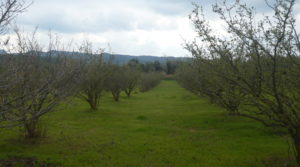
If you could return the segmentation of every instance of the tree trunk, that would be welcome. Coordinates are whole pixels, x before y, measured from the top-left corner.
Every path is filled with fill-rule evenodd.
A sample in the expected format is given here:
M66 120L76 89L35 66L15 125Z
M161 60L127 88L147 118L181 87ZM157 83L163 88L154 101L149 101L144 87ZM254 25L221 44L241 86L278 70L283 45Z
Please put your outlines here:
M42 137L42 130L41 130L38 122L38 118L34 118L36 119L26 120L24 123L25 137L28 138L37 138Z
M5 114L0 115L2 116L2 119L6 121L7 119L5 115Z
M119 100L119 98L120 92L113 92L112 94L115 101L118 102Z
M94 111L98 109L97 102L94 100L89 100L88 102L92 110Z
M125 90L125 92L128 98L129 97L131 96L131 90Z
M299 166L300 164L300 134L296 134L298 135L294 135L292 138L293 140L296 153L296 159Z
M233 107L229 107L227 108L228 114L228 115L233 116L239 116L239 112L238 107L232 106Z

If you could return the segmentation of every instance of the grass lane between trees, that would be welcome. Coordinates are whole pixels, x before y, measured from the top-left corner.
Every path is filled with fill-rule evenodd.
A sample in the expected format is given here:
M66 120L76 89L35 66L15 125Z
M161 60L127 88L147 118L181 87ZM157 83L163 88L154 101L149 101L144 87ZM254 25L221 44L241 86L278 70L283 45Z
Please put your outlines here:
M18 159L33 159L45 163L76 167L88 166L135 167L182 167L193 166L197 167L232 166L246 167L251 166L262 166L266 163L284 160L288 159L288 148L287 139L282 135L251 120L235 117L227 116L222 109L209 103L206 99L202 99L193 95L182 88L174 81L163 81L157 88L145 93L134 93L132 97L128 98L123 94L119 103L114 102L109 93L102 98L98 111L90 111L86 102L76 99L65 105L59 107L59 111L50 113L41 119L42 125L45 129L47 137L36 143L25 141L18 136L19 128L12 129L0 129L0 165Z

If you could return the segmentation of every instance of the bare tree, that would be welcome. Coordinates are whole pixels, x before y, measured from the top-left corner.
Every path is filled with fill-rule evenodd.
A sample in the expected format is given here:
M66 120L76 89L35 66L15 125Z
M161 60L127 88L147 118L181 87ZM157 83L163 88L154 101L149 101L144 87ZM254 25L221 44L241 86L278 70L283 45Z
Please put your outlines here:
M81 67L81 75L79 83L79 92L77 96L78 97L86 101L90 106L92 110L97 110L102 94L105 89L105 85L108 75L107 65L104 61L102 57L102 51L101 49L98 53L94 53L92 47L90 43L86 43L81 46L80 52L83 53Z
M30 4L23 0L2 0L0 4L0 34L4 34L7 29L9 24L15 19L17 15L25 11ZM0 93L4 98L3 94L4 95L12 90L14 86L19 80L18 78L14 77L20 70L18 67L10 65L8 64L12 64L13 59L11 55L5 54L6 55L1 55L0 60L1 58L0 75ZM10 103L1 97L0 102L0 112L7 112L12 109L13 106L6 105L4 104ZM1 43L1 45L5 45L8 41L3 42L5 43Z
M69 65L67 57L62 54L54 53L52 49L53 44L50 40L48 52L43 52L34 35L31 38L27 39L17 32L18 40L19 52L8 58L12 60L3 66L17 70L6 78L3 80L8 80L17 81L8 89L1 92L0 97L4 110L0 113L3 118L3 127L18 126L24 125L25 136L29 138L36 138L40 137L42 133L39 127L39 118L45 114L51 111L66 98L74 94L75 84L74 80L79 70Z
M132 92L138 85L140 78L141 75L137 68L126 66L123 67L124 82L122 88L125 93L126 93L127 97L130 97L132 93Z
M187 45L187 49L196 57L208 60L223 61L218 65L210 64L215 70L216 74L223 77L233 85L238 87L241 91L247 94L245 97L246 105L252 105L240 111L240 115L246 117L259 121L267 126L278 127L284 127L289 133L294 142L295 149L297 153L296 158L300 165L300 100L299 76L300 72L299 64L300 48L299 35L295 28L295 19L293 11L295 0L276 0L275 4L271 4L266 1L266 5L272 9L274 13L272 17L265 16L262 20L257 19L257 14L254 9L238 1L231 6L226 0L223 4L217 4L213 6L213 11L221 16L220 17L227 25L228 35L224 38L219 37L214 34L208 22L204 16L201 8L197 7L190 16L198 35L197 37L203 41L202 46L196 42L191 43ZM222 70L222 65L227 70Z
M158 72L151 72L149 73L144 73L141 75L140 86L140 90L141 92L145 92L150 90L157 86L159 84L162 79L162 74Z
M175 78L178 83L183 87L194 94L198 96L202 96L201 90L207 90L206 88L206 84L203 82L201 82L201 79L198 74L197 67L194 62L187 62L185 63L181 63L175 74Z
M230 115L237 115L239 106L241 104L245 95L240 90L237 86L233 84L228 80L221 76L217 75L211 65L209 65L213 63L215 68L219 62L211 62L214 60L205 60L199 58L188 64L182 64L180 68L176 71L176 80L185 88L195 94L202 97L208 97L210 101L215 104L219 105L224 108L228 111Z
M125 85L125 72L123 68L117 65L110 65L109 69L110 73L107 80L106 85L106 89L112 93L113 99L117 102L119 101L120 97L120 95Z
M2 33L6 31L8 25L12 22L12 20L16 18L17 15L25 11L31 3L26 3L26 1L24 0L2 0L0 4L0 33Z

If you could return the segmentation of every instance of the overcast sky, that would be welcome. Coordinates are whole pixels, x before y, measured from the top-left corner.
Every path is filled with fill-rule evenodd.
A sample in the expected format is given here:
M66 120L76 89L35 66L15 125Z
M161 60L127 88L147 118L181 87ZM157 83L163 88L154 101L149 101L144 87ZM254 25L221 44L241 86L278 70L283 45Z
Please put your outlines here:
M194 35L193 29L187 17L193 9L192 1L204 6L210 19L215 25L216 30L222 31L222 25L218 21L217 17L208 12L211 8L211 4L217 0L127 0L34 0L34 3L28 8L27 12L23 13L18 17L17 22L25 31L31 31L38 25L40 38L43 39L48 34L49 30L56 33L66 41L72 40L76 42L87 40L91 41L94 47L105 48L110 44L112 52L121 54L140 55L171 56L185 56L188 54L182 47L183 39L191 39ZM262 11L268 10L263 7L263 0L251 0L252 5Z

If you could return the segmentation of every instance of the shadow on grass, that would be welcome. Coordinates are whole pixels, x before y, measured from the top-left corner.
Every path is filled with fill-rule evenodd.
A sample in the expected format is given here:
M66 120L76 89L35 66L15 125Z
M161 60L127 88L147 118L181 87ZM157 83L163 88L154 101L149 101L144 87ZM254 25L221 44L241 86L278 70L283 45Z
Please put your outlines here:
M296 162L295 159L294 159L290 157L279 157L273 156L275 157L269 157L261 161L263 165L263 166L268 167L298 167Z
M145 116L141 115L135 118L138 120L147 120L149 119Z
M10 167L14 166L31 167L62 167L62 165L57 163L51 162L51 160L49 159L45 161L40 161L36 158L32 157L10 157L6 159L0 159L0 167Z

